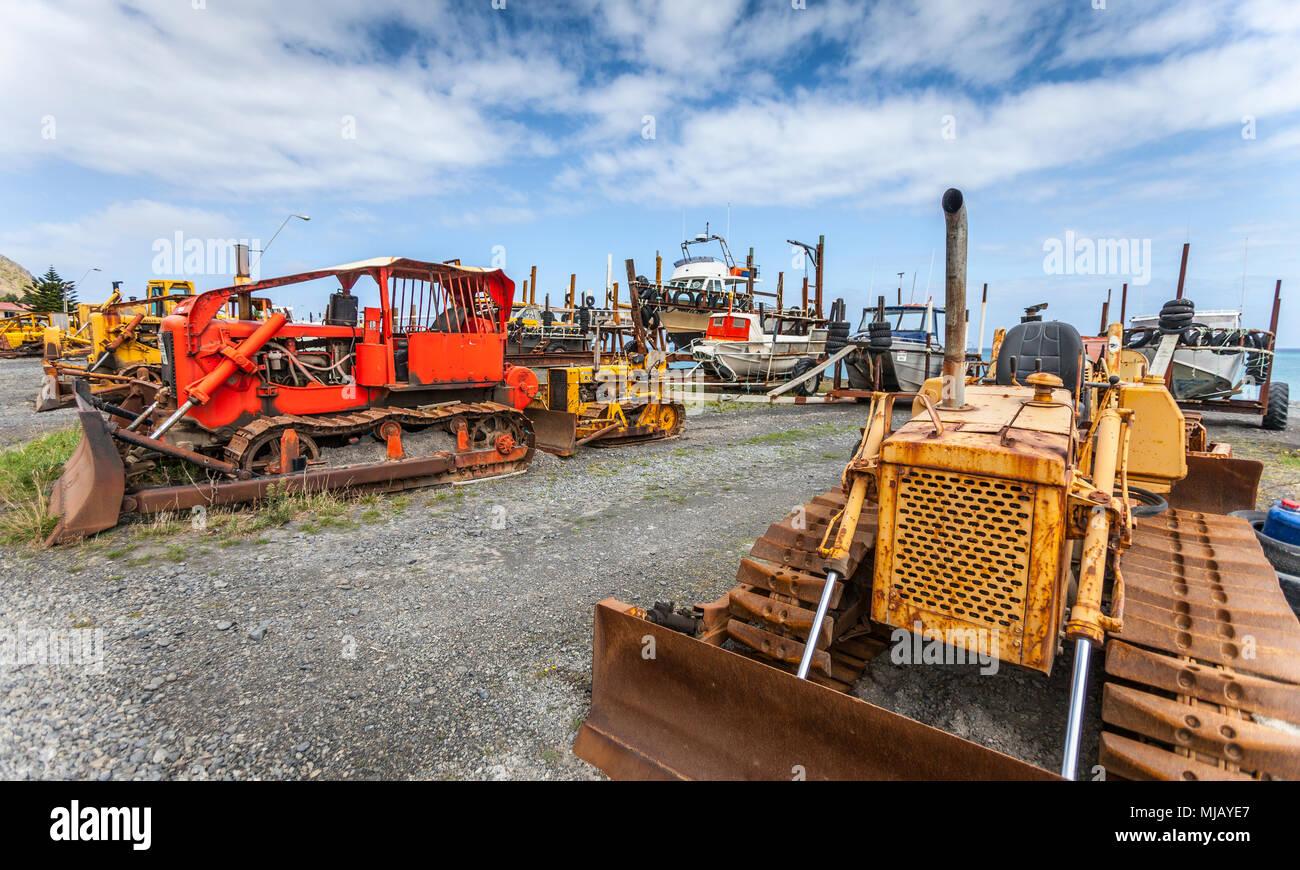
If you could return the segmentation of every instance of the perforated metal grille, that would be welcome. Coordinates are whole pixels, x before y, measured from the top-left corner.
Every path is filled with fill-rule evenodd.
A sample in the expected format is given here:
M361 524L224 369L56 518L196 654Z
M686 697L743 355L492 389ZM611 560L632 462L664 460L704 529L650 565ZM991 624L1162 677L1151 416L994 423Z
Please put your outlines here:
M893 586L902 599L913 606L955 618L1002 628L1021 623L1024 617L1032 519L1034 485L999 479L911 468L900 475L896 511L896 544L893 563Z

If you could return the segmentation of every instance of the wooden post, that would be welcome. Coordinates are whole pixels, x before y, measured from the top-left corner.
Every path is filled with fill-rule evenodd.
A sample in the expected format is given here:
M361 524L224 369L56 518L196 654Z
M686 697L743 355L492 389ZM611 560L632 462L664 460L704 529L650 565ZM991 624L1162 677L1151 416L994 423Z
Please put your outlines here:
M1184 287L1189 247L1189 243L1185 243L1183 247L1181 261L1180 270L1176 294L1176 299L1182 299L1184 294Z
M534 264L531 268L529 286L531 295L526 295L526 300L531 304L535 304L536 278L537 268Z
M1109 325L1108 321L1111 298L1111 290L1109 287L1106 301L1103 303L1101 313L1101 326L1098 334L1103 336L1107 334Z
M1269 330L1268 351L1276 351L1277 333L1280 311L1280 297L1281 279L1277 279L1276 284ZM1259 400L1265 413L1267 414L1275 357L1269 356L1268 361L1268 373L1260 391Z
M805 275L802 280L801 313L806 312L808 308L809 298L808 290L809 286L807 276Z
M566 307L571 309L574 307L574 303L576 290L576 274L571 274L570 287L568 293L568 301Z
M824 235L820 235L816 249L817 259L815 266L815 294L816 316L820 319L823 315L823 277L824 255Z
M656 251L655 285L660 285L662 282L662 258L659 252Z
M778 315L783 309L783 282L784 272L780 271L778 274L778 280L776 294L777 304L777 309Z
M753 291L754 289L754 278L753 274L754 268L754 249L750 247L746 259L746 266L747 276L746 283L747 293L750 297L752 306Z
M1126 282L1122 286L1120 317L1121 327L1126 321L1126 310L1128 286Z
M639 293L633 291L629 292L633 330L639 353L644 354L648 353L646 329L641 317ZM633 259L624 260L628 278L630 285L635 279L635 271Z

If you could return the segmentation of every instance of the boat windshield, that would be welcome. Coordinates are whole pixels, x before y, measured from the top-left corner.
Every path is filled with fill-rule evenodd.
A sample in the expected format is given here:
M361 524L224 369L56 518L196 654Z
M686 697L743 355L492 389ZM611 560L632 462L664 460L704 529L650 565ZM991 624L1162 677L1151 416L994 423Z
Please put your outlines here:
M676 288L681 288L696 291L703 289L706 277L695 277L691 278L673 279L668 282L668 286Z
M886 306L885 311L885 319L889 322L893 333L919 340L925 339L927 333L932 336L939 336L943 322L943 309L930 309L932 316L928 331L925 324L926 306L920 305L907 305L905 306ZM859 329L865 331L869 322L875 319L876 309L869 308L864 310L862 322Z

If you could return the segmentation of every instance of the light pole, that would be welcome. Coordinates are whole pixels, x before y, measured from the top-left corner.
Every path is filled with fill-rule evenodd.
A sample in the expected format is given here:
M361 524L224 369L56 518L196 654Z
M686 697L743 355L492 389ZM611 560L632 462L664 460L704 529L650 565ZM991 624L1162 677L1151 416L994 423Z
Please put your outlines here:
M65 316L65 322L69 315L67 292L65 288L62 293L63 308L63 312ZM91 272L99 272L102 270L98 267L90 267L73 287L79 286ZM70 322L64 327L70 326Z
M271 245L275 239L291 219L297 218L305 222L310 221L310 217L305 215L297 214L290 214L284 220L273 235L264 248L257 252L258 254L257 260L251 265L249 271L251 276L253 269L260 261L265 252Z

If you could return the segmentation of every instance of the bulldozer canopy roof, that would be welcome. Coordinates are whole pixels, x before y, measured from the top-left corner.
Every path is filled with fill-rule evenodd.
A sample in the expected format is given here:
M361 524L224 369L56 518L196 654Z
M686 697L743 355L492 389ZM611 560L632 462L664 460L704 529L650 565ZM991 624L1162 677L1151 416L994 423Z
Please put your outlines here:
M336 276L342 288L350 290L362 276L369 275L379 284L381 271L387 271L389 280L396 279L435 282L446 286L459 278L482 280L498 312L499 326L504 328L514 294L514 283L501 270L397 257L377 257L360 261L214 289L194 297L194 303L183 303L182 307L191 312L203 312L206 321L232 293L249 293Z

